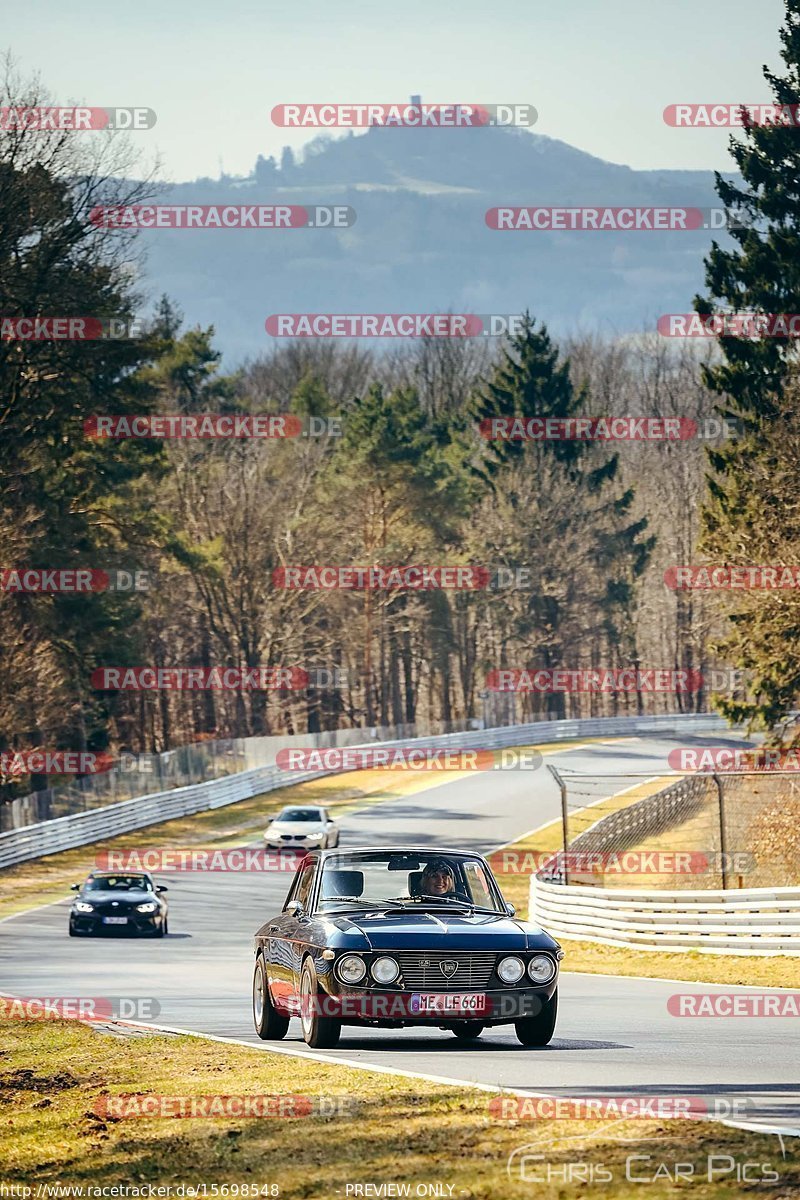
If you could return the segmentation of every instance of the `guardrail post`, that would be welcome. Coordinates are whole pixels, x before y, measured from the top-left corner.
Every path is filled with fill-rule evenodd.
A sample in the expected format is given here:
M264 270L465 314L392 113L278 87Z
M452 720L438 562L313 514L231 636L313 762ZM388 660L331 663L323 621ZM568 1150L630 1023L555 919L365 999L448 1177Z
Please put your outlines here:
M719 775L715 773L713 777L717 788L718 796L720 839L722 886L723 890L728 890L729 885L728 874L727 844L725 814L724 791L723 782Z
M568 885L568 861L567 857L568 845L568 814L567 785L555 767L548 763L547 766L559 787L561 795L562 833L564 857L563 867L564 885Z

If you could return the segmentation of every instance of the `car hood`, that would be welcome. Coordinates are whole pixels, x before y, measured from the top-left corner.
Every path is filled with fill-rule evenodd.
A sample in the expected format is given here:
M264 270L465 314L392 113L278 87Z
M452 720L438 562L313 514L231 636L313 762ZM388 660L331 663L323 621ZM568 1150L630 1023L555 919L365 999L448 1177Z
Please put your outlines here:
M354 950L352 934L361 933L366 949L381 950L426 950L441 949L508 952L529 949L556 949L557 943L538 926L519 921L505 915L453 913L436 910L429 912L378 912L330 915L332 925L347 937L347 945Z
M95 892L80 893L76 898L86 903L90 903L96 908L110 907L115 904L128 906L146 902L158 902L161 898L149 891L132 890L128 891L93 893Z
M281 822L275 821L268 826L268 831L272 833L298 835L304 835L310 833L318 833L322 831L323 827L322 822L317 822L303 821L299 822L287 821Z

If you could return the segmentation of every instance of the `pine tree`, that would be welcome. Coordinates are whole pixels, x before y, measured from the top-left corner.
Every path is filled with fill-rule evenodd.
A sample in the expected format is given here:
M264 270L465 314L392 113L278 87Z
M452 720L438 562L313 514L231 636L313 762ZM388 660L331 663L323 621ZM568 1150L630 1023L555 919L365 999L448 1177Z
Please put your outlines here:
M797 422L796 351L791 339L720 337L721 362L704 371L706 384L720 396L719 412L736 423L737 436L709 452L708 498L703 513L702 550L716 562L746 564L768 561L793 563L796 550L782 534L794 526L790 511L800 478L790 456ZM728 250L715 243L706 261L707 296L694 298L697 312L800 313L800 141L794 124L752 125L744 114L743 138L732 137L730 148L744 182L740 184L717 177L717 192L738 223L730 232L736 245ZM794 706L800 674L797 638L786 640L787 627L799 623L793 596L741 595L731 605L730 633L717 648L733 666L747 669L752 680L748 697L717 698L718 707L729 717L769 729ZM780 34L785 71L781 76L763 68L777 105L800 106L800 0L786 0L786 22Z

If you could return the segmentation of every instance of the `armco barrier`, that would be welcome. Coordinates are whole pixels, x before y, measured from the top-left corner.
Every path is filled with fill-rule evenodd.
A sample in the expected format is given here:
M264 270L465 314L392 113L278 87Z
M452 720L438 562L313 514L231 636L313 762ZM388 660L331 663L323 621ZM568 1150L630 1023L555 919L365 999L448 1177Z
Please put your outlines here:
M330 771L300 772L283 770L269 764L208 782L148 795L0 833L0 869L25 861L136 830L174 818L227 805L297 783L334 773ZM699 734L727 728L726 721L713 714L667 715L651 717L598 718L581 720L541 721L525 725L508 726L412 739L417 747L444 747L468 749L493 749L584 737L653 734L665 735L680 732ZM294 739L296 746L308 745L313 739L301 735ZM407 737L401 742L384 741L381 746L406 745ZM362 743L374 749L376 741Z
M800 953L800 888L759 888L736 890L669 891L609 888L554 884L532 875L530 895L530 917L557 938L584 940L612 946L664 951L692 950L707 953L758 956Z

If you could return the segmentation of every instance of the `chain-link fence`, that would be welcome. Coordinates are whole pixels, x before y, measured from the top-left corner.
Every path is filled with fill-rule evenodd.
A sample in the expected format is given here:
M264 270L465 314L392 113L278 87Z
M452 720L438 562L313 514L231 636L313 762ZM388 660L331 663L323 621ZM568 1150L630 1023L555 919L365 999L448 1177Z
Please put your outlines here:
M687 775L669 784L667 777L633 779L630 775L601 779L565 773L557 776L562 792L563 855L548 866L546 877L573 884L670 889L698 889L800 886L800 780L783 773L752 772ZM598 789L609 790L614 795L597 799Z

